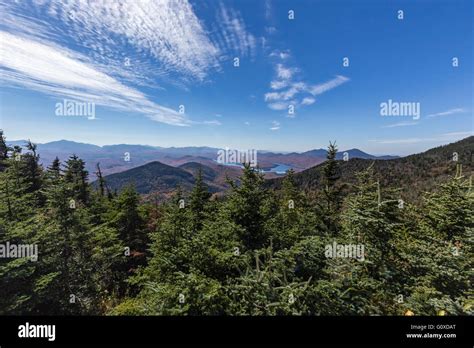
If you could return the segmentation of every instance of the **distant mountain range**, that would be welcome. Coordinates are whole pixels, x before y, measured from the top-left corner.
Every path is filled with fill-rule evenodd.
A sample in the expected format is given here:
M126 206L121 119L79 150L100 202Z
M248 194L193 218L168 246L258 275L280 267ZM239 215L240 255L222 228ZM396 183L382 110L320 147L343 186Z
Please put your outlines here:
M422 192L430 191L434 185L444 181L453 176L456 171L456 164L463 164L463 172L467 175L471 175L473 169L474 137L470 137L458 142L432 149L422 153L401 158L394 158L385 160L368 155L369 158L350 158L361 153L357 149L348 151L349 159L340 161L341 182L346 183L349 191L356 180L356 174L372 166L378 179L383 187L401 188L400 198L410 202L418 201ZM198 157L198 161L186 162L193 156L185 156L173 166L167 165L156 161L119 173L106 176L106 182L110 189L120 191L125 185L134 184L139 193L149 196L153 195L161 199L168 198L179 185L184 192L189 192L193 187L198 170L202 169L203 177L211 192L221 194L227 190L226 177L237 180L242 170L238 167L221 165L204 157ZM321 163L315 166L295 174L295 181L302 190L312 191L322 188L322 171L325 165ZM280 188L283 180L281 176L273 175L267 182L267 187L275 189ZM317 158L321 154L320 150L314 150L311 154ZM270 153L269 157L282 155ZM287 154L293 156L298 154Z
M64 140L60 140L37 145L41 163L46 166L50 164L56 156L64 163L72 154L76 154L86 162L86 168L91 175L91 180L95 180L96 163L100 163L104 175L123 172L143 165L147 163L158 161L169 166L178 167L183 164L192 162L204 164L218 171L217 177L220 181L222 175L221 170L212 165L217 159L219 148L207 147L159 147L144 145L134 145L122 144L101 146ZM259 167L266 170L282 165L292 168L297 172L307 169L323 162L326 156L326 149L317 149L299 153L277 153L269 151L258 151L257 158ZM376 159L385 159L398 158L394 156L375 156L364 152L358 149L352 149L345 151L340 151L336 157L342 159L345 153L351 158ZM9 146L25 146L26 140L8 141ZM267 178L278 177L277 173L266 173ZM236 168L230 168L228 172L235 172Z
M217 154L220 149L208 147L199 147L167 148L142 145L128 145L124 144L101 146L62 140L38 145L38 152L43 163L47 165L57 156L64 162L72 153L76 154L86 162L87 168L91 174L95 173L95 163L100 163L109 189L120 191L125 185L133 184L139 193L149 196L153 195L161 199L169 197L179 185L185 192L192 189L198 170L202 169L203 177L211 192L221 194L227 190L228 186L226 179L238 180L242 169L237 166L230 166L217 163ZM374 156L357 149L353 149L337 152L337 159L347 159L340 161L341 181L350 185L356 182L356 173L373 166L375 173L383 187L401 188L401 198L409 200L417 200L422 192L429 191L436 184L444 181L455 173L456 164L462 164L464 174L471 175L473 169L474 135L455 143L431 149L425 152L400 158L395 156ZM326 153L323 148L299 153L277 153L266 151L258 152L258 163L260 168L267 169L282 165L296 169L295 180L299 188L311 191L322 187L321 176ZM268 188L280 188L282 181L282 175L266 172ZM24 145L25 141L9 141L9 145ZM95 176L91 175L91 181L95 181ZM457 161L452 160L457 156Z

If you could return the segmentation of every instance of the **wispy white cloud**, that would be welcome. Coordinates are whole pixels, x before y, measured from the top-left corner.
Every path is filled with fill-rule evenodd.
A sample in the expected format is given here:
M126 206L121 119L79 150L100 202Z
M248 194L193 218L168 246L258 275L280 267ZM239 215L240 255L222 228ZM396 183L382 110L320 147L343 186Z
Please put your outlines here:
M268 47L267 44L268 40L266 38L262 36L261 38L260 36L260 43L262 51L266 51Z
M441 134L435 137L416 137L412 138L392 139L380 139L382 140L375 139L370 141L380 144L411 144L427 142L438 142L455 141L461 139L465 137L472 136L474 132L470 131L461 131L459 132L453 132Z
M139 0L127 0L119 1L111 0L91 1L69 0L51 0L49 1L17 2L7 2L2 8L9 18L26 22L26 29L7 22L7 30L11 32L21 30L37 37L39 32L45 38L61 45L72 42L86 51L89 58L93 59L95 63L107 66L107 72L126 78L134 77L138 80L147 80L148 75L164 79L171 74L179 77L187 82L191 80L204 80L212 70L219 69L219 59L222 53L211 41L202 23L195 14L192 7L187 0L176 1L170 0L149 1ZM127 58L131 69L124 68L124 62ZM43 15L43 21L37 18L39 12Z
M315 98L310 97L307 97L303 98L303 99L301 103L303 105L309 105L313 104L316 100Z
M375 140L370 140L373 142L380 144L411 144L429 141L433 141L433 138L405 138L401 139L395 139Z
M280 102L276 102L274 103L269 103L268 106L270 109L275 110L284 110L288 108L289 103Z
M185 116L151 101L138 88L145 86L162 89L161 82L184 88L193 83L206 81L211 73L221 70L221 63L229 54L250 55L254 54L256 44L254 36L248 32L241 14L229 7L220 6L222 46L216 44L215 37L205 26L205 22L198 18L188 0L110 0L92 1L72 0L22 1L0 2L2 40L7 42L3 45L2 70L6 84L35 90L57 96L87 100L103 106L142 113L156 121L179 125L190 124Z
M289 108L291 104L295 108L307 106L314 104L316 100L315 96L320 95L349 81L348 77L338 75L334 78L325 82L318 84L311 84L302 80L301 75L301 70L297 67L289 65L289 61L291 54L289 50L273 50L269 55L274 61L275 78L270 83L270 91L264 94L264 99L267 103L268 107L273 110L283 110ZM292 113L289 117L294 118L296 113Z
M291 82L291 83L286 90L279 92L270 92L265 94L265 101L287 101L294 98L299 92L304 91L305 91L307 87L305 83L299 82Z
M7 86L27 88L58 97L65 97L89 102L116 109L144 114L152 120L173 125L188 125L189 123L185 115L181 114L174 110L159 105L151 101L142 93L121 83L112 77L96 69L85 62L86 60L83 56L53 44L23 38L1 31L0 36L0 68L2 81Z
M203 124L214 126L219 126L223 124L220 121L216 120L210 120L208 121L203 121Z
M310 94L314 96L322 94L343 84L350 80L346 77L345 76L337 75L336 77L330 80L323 83L311 86L309 86L308 91Z
M272 128L271 126L270 130L275 131L280 129L280 122L276 121L272 121Z
M295 107L306 106L312 105L316 101L315 96L322 94L343 84L350 80L349 78L339 75L332 79L319 84L309 84L303 81L295 79L296 74L297 74L301 71L297 68L293 67L288 67L281 63L275 64L275 70L276 78L270 82L271 91L264 94L264 100L266 101L269 108L275 110L283 110L287 108L291 105Z
M284 80L290 80L294 75L296 73L300 70L296 68L290 68L286 67L282 64L277 64L276 67L276 73L278 78Z
M219 24L219 31L215 34L218 44L222 50L236 54L241 57L254 56L256 51L257 41L254 35L247 30L245 23L240 12L236 10L225 6L221 1L217 17L217 21Z
M463 113L467 112L467 110L463 108L454 108L443 112L435 113L427 115L425 118L431 118L436 117L447 116L455 114ZM400 122L398 123L381 126L381 128L392 128L410 126L418 125L421 122Z
M280 60L285 60L291 57L289 50L274 50L270 53L270 57L276 57L282 59Z
M399 127L412 126L417 125L420 123L418 122L398 122L400 123L391 124L382 126L382 128L394 128Z
M474 131L462 131L458 132L454 132L444 133L443 136L452 137L466 137L474 135Z
M282 80L272 80L270 84L271 89L276 90L278 90L284 88L288 86L288 81Z
M462 108L455 108L443 112L435 113L427 115L426 117L429 118L441 116L445 116L462 113L466 112L466 110Z
M271 20L272 18L272 14L273 10L272 9L272 5L270 0L265 0L264 5L264 11L265 17L267 20Z

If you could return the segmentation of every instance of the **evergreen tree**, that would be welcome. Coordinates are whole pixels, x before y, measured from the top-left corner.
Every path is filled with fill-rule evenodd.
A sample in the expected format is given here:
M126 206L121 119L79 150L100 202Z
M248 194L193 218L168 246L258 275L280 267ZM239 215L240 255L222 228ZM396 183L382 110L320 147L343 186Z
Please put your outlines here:
M118 230L120 239L132 250L141 252L145 251L147 244L147 238L144 233L144 222L140 208L140 198L133 185L128 185L122 190L114 201L114 208L113 215L111 218L112 225Z
M139 267L146 265L146 257L149 240L145 226L144 213L140 206L140 198L133 185L129 185L122 190L115 199L111 202L111 206L105 214L106 225L116 231L117 236L124 248L122 252L126 257L126 259L114 266L119 275L117 277L125 278L135 275ZM121 294L128 293L135 293L138 289L130 284L126 284L123 282L117 286ZM98 204L99 208L104 206L106 198L98 194L98 201L103 203Z
M8 157L8 152L11 151L11 148L7 146L6 142L6 138L2 129L0 129L0 171L1 173L5 169L6 165L6 161Z
M61 170L60 165L61 165L60 161L58 157L55 157L55 158L52 163L47 169L48 173L51 174L52 177L58 179L61 174Z
M251 252L247 254L247 263L240 276L231 280L226 288L227 293L231 300L228 311L229 314L238 315L300 315L306 313L308 310L305 299L305 295L310 282L311 278L307 281L300 281L294 276L295 262L286 251L274 252L271 244L269 247Z
M27 184L27 193L40 191L39 190L41 186L42 174L42 169L39 164L39 156L36 151L37 145L32 143L28 140L26 147L30 152L25 153L22 159L24 163L21 174Z
M190 243L193 234L192 229L192 217L183 197L181 190L179 188L170 202L163 207L164 212L162 220L158 224L156 232L152 233L150 251L152 256L147 267L144 272L145 276L149 279L159 281L172 280L176 272L181 272L188 273L190 265L189 262L191 256Z
M413 233L404 254L405 258L411 260L406 271L408 279L416 279L416 282L409 282L410 295L405 304L405 309L413 311L417 315L436 315L442 311L447 315L458 315L473 314L474 308L472 298L472 281L469 275L472 265L474 226L474 196L470 183L461 176L457 176L442 186L439 191L426 195L419 226Z
M230 182L232 190L227 203L227 207L229 214L229 218L239 226L243 227L243 234L241 237L246 248L251 249L256 249L260 248L265 244L269 242L268 235L264 228L265 220L269 203L268 198L268 191L263 187L264 179L262 174L255 169L251 168L249 164L245 164L242 176L240 180L240 185Z
M64 173L64 179L71 191L72 198L79 202L86 203L88 202L89 195L87 179L88 177L88 173L85 169L85 165L84 161L75 155L72 155L66 162L66 167Z
M390 306L380 306L380 302L393 304L399 287L395 280L399 274L396 266L398 257L394 243L394 237L403 227L400 216L402 212L398 203L397 193L392 190L382 191L379 183L374 176L373 168L369 167L366 171L359 174L355 193L349 196L347 202L348 209L343 213L344 233L339 239L335 239L336 243L362 245L364 249L364 261L360 262L356 260L334 260L331 264L333 269L331 273L338 279L337 274L349 274L346 284L350 289L348 300L354 305L355 298L359 297L359 304L354 307L355 314L365 314L374 313L383 314Z
M266 227L270 232L274 248L277 250L284 248L289 248L299 241L302 237L316 234L315 227L317 224L317 219L310 204L306 195L297 188L294 177L294 171L290 169L283 180L281 193L271 201L277 203L273 210L269 212L269 218Z
M29 141L24 150L19 146L7 148L5 137L0 130L0 245L37 245L38 259L0 257L0 314L52 314L239 315L400 315L408 312L417 315L473 315L471 273L472 264L474 221L474 196L471 179L464 178L459 164L455 177L425 194L421 205L404 202L398 189L383 184L383 178L376 177L372 166L357 175L358 180L342 204L342 191L335 144L330 144L322 178L324 186L313 203L308 193L299 190L293 170L283 180L281 191L267 190L262 173L246 164L240 179L232 183L228 195L211 200L200 170L188 199L180 188L168 202L151 202L148 197L141 197L131 185L115 195L109 195L105 179L97 165L98 190L93 190L88 181L84 162L74 155L69 158L63 171L57 157L44 172L40 164L36 146ZM364 246L362 259L341 255L329 257L326 248L334 243ZM421 163L425 169L431 162Z
M334 236L338 234L340 228L339 223L339 213L341 208L342 198L342 192L343 186L338 183L341 176L339 163L336 161L337 147L335 143L330 143L328 147L326 160L324 164L322 181L323 187L318 205L319 216L322 222L322 229L328 234Z
M202 167L198 171L195 185L191 193L190 200L190 209L192 213L193 217L193 228L195 232L201 229L205 213L205 208L211 195L207 187L204 183L202 175Z
M42 204L43 200L42 194L39 190L41 183L41 169L38 164L38 158L30 153L22 154L22 148L16 145L13 150L13 156L5 161L6 170L0 173L2 195L7 207L9 218L13 221L22 221L27 219L32 216L32 211L37 208Z

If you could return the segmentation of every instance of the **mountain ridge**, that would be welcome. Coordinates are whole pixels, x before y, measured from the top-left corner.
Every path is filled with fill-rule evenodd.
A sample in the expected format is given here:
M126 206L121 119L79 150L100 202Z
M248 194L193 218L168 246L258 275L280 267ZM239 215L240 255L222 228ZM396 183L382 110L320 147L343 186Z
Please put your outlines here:
M206 146L170 147L169 148L135 144L125 144L105 145L101 146L61 139L57 141L42 143L38 143L37 151L40 155L40 161L46 168L57 156L63 163L74 153L86 162L86 169L91 175L91 180L95 180L96 164L100 163L103 175L118 173L155 161L176 167L188 162L198 162L212 167L216 164L208 161L216 161L219 148ZM257 158L259 167L268 171L279 165L285 165L299 172L325 161L326 152L321 148L300 153L294 152L285 153L264 151L258 153ZM350 158L359 156L366 158L383 158L368 154L358 149L351 149L348 153ZM8 144L24 146L27 141L17 140L15 141L7 141ZM264 175L268 178L281 175L269 172ZM342 158L344 150L338 153L338 158ZM223 184L224 179L220 177L219 184ZM311 151L316 151L320 155L311 154ZM229 169L233 177L235 177L235 173Z
M43 143L35 142L38 146L65 145L71 146L74 145L82 146L87 145L88 147L105 149L117 147L139 147L158 150L169 150L173 151L180 150L190 150L195 149L213 151L221 150L224 148L219 148L207 146L187 146L179 147L173 146L167 147L142 144L117 144L97 145L89 143L80 142L63 139ZM267 150L257 150L258 153L267 154L288 156L289 155L302 155L314 153L320 154L316 157L326 156L326 149L320 148L303 151L299 151L286 152ZM375 155L369 154L357 148L354 148L337 152L341 154L341 157L344 152L351 152L358 151L365 156L370 156L374 158L378 158L387 156L392 157L402 157L404 156L390 155ZM24 146L28 140L23 140L8 140L7 145L19 145Z
M441 183L456 173L456 165L461 163L464 175L471 175L474 168L474 135L456 142L436 147L421 153L411 155L404 157L384 160L380 159L367 159L353 158L343 162L339 160L341 181L351 185L356 183L356 173L364 170L371 166L383 187L401 188L402 198L417 201L421 193L428 191L433 185ZM310 191L322 188L322 174L324 162L293 175L298 188ZM283 178L267 179L267 186L273 188L280 188Z

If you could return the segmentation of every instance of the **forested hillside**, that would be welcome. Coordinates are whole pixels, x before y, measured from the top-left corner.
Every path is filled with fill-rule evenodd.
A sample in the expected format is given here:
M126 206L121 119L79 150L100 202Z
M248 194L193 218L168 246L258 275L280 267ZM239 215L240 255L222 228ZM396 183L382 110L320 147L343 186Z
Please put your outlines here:
M132 184L136 189L138 193L143 194L155 191L157 192L168 193L174 190L179 185L187 189L191 189L195 180L193 175L183 169L174 167L155 161L139 167L134 168L124 172L112 174L107 177L107 183L110 189L115 191L119 190L128 185Z
M156 161L121 172L105 176L108 189L114 192L119 192L128 186L133 185L139 194L146 195L148 198L161 201L169 199L170 195L179 187L184 193L188 193L193 189L198 172L201 171L203 180L211 193L224 192L229 187L225 183L225 177L238 177L241 171L239 167L230 167L215 165L215 168L196 162L188 162L176 167L170 166ZM100 180L93 181L93 187L99 187Z
M471 175L474 168L474 135L455 143L431 149L425 152L401 158L387 160L373 159L363 159L349 157L347 161L340 161L338 174L341 178L341 182L347 184L346 189L349 190L357 181L356 174L370 167L373 169L375 177L383 187L389 187L400 190L400 198L413 202L419 201L422 193L430 191L453 176L458 165L467 176ZM311 191L320 189L324 187L323 174L326 165L322 164L295 174L294 179L297 186L306 191ZM278 188L282 186L283 179L270 179L268 185L272 188Z
M4 253L0 259L0 314L201 315L473 315L472 285L469 278L473 260L474 194L463 151L459 152L459 162L450 163L451 145L423 154L367 166L374 161L336 161L337 148L330 144L325 164L299 176L291 172L275 188L269 188L261 174L247 165L238 183L232 182L226 197L212 197L199 170L189 196L177 190L170 201L158 204L143 200L132 185L116 194L100 174L96 188L88 184L84 161L73 155L63 164L56 160L44 169L40 164L35 144L28 143L27 152L17 148L8 148L2 131L0 135L0 245ZM401 191L419 190L412 184L438 171L443 175L424 186L430 190L421 196L419 206L399 199ZM32 244L38 247L38 260L5 256L6 244ZM356 258L338 252L328 252L333 245L356 245L362 247ZM299 188L305 177L312 191L307 193ZM472 138L462 141L468 151ZM309 175L318 172L316 180Z

